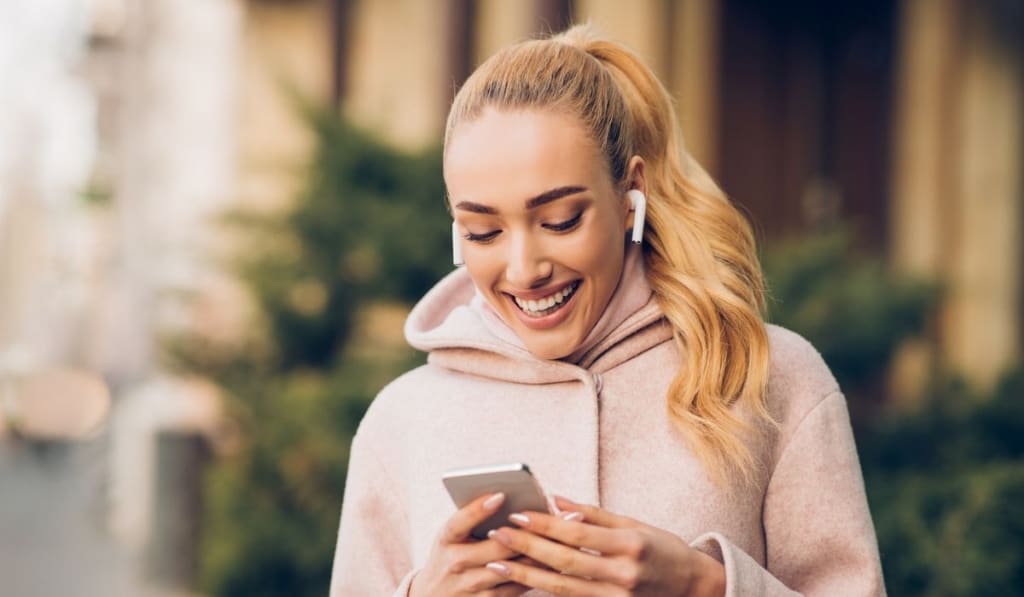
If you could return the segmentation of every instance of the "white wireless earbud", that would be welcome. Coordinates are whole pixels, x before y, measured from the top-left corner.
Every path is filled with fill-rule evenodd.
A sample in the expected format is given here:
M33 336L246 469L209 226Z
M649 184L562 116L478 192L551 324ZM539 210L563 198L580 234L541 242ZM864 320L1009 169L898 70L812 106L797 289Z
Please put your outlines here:
M627 192L627 196L630 201L631 207L634 211L634 218L632 232L632 242L635 244L641 244L645 222L646 208L646 197L641 191L634 189Z
M453 264L456 266L464 265L461 249L461 238L456 224L453 220L452 227L452 236L453 258Z

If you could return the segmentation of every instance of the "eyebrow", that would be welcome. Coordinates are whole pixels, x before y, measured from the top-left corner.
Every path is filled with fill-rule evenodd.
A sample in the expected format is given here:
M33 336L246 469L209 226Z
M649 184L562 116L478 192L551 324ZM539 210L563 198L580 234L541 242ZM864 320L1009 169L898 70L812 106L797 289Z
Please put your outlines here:
M530 199L526 203L526 209L531 210L566 196L583 192L588 188L581 186L564 186L546 191ZM490 206L470 201L461 201L455 205L456 209L477 213L491 215L495 215L498 213L496 209Z

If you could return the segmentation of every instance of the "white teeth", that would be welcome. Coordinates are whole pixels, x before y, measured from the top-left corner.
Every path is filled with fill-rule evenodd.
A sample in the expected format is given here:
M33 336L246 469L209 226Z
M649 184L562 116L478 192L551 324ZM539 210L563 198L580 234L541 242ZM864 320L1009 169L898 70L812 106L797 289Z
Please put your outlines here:
M517 297L513 297L516 303L522 310L535 315L539 314L544 311L549 310L562 303L574 292L577 285L575 283L547 297L536 300L524 300Z

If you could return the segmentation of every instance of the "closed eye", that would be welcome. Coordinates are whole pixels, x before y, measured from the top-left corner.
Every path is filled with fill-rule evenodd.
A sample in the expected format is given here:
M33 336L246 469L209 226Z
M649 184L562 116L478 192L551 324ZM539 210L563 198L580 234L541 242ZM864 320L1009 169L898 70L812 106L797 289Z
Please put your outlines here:
M544 225L545 228L558 232L562 232L570 230L580 223L582 215L582 211L574 217L566 221Z
M480 234L475 234L471 232L467 232L464 236L465 239L471 242L486 243L494 239L501 231L499 230L489 232Z

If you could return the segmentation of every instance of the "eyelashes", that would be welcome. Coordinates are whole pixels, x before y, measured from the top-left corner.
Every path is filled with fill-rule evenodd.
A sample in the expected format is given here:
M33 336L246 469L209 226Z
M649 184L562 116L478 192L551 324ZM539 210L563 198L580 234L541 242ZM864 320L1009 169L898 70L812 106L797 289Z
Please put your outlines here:
M567 232L578 226L582 219L583 212L581 211L575 216L568 220L550 224L544 224L543 228L556 232ZM477 234L468 232L462 236L470 242L487 243L495 239L501 231L500 229L484 233Z
M543 225L547 228L554 231L561 232L567 231L575 227L580 221L582 217L582 212L579 212L577 215L570 219L559 223Z
M476 242L483 243L488 242L497 236L500 231L501 230L497 230L482 234L475 234L468 231L464 236L464 238L472 242Z

